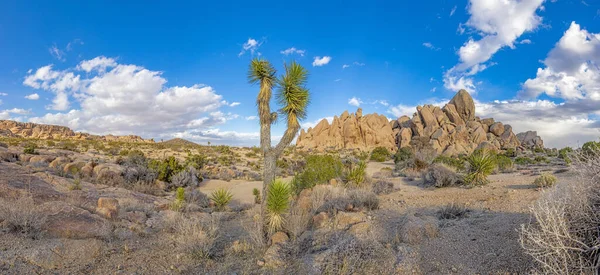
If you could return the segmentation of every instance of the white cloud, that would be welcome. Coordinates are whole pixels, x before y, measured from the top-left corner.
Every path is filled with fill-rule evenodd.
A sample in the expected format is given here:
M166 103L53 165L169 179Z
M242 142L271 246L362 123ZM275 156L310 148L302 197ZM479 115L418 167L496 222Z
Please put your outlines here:
M456 4L451 10L450 15L448 16L452 17L456 11L457 7Z
M533 42L529 39L524 39L520 41L519 40L518 44L530 44Z
M332 58L330 56L326 56L320 57L321 56L317 56L315 57L314 58L314 62L313 60L312 66L323 66L327 64L331 61Z
M65 52L60 49L55 45L54 45L48 49L50 54L55 58L61 61L65 61Z
M0 92L0 96L8 96L8 93L6 93Z
M242 49L238 55L239 56L245 55L244 54L249 51L253 56L255 54L262 43L252 38L250 38L242 45ZM259 53L258 53L259 55L261 54Z
M545 68L538 68L536 78L526 80L519 95L524 98L534 98L543 93L553 97L557 97L572 101L577 100L593 100L600 104L600 33L590 33L581 27L577 23L572 22L569 28L548 55L544 62Z
M424 42L422 45L427 48L437 51L441 49L439 48L434 46L432 43L428 42Z
M343 79L335 79L334 82L338 82L342 80Z
M545 0L523 0L519 1L513 0L494 1L490 0L471 0L467 10L471 16L464 26L465 26L477 33L482 37L478 40L471 38L459 49L458 53L460 62L455 66L446 72L444 82L447 89L453 90L457 87L470 86L474 92L476 87L473 85L464 85L467 83L473 84L471 76L479 72L488 67L485 63L488 62L497 51L504 47L515 48L515 42L522 34L536 30L542 22L542 18L536 14L537 10L541 9L542 5ZM465 32L462 23L459 27L459 32Z
M79 131L89 132L95 134L136 134L148 137L164 136L189 130L190 126L202 131L239 116L229 113L225 114L217 110L227 103L211 86L199 85L165 87L167 81L160 71L152 71L140 66L113 63L114 59L98 57L94 59L81 62L76 68L60 71L53 70L52 65L45 66L27 75L23 84L32 88L53 91L56 95L50 108L57 110L66 110L71 106L70 101L77 102L77 106L67 112L51 113L29 119L33 122L64 125Z
M353 65L358 66L364 66L365 64L366 63L355 62L357 61L353 62Z
M431 93L436 92L437 88L438 87L432 87L434 88L430 89L430 92L433 92Z
M257 120L258 118L258 116L248 116L244 118L247 120Z
M379 104L386 107L390 105L389 104L388 101L384 100L376 100L371 104Z
M326 119L330 124L333 120L333 117L325 117L321 118L311 122L305 122L301 124L301 127L304 129L313 128L320 122L324 119Z
M37 93L33 93L33 94L28 95L23 98L25 98L31 100L38 100L40 98L38 94Z
M12 108L14 109L0 110L0 119L5 120L17 120L18 118L11 116L11 114L20 115L28 115L32 113L30 112L32 111L23 109L17 108Z
M350 67L351 66L347 64L343 64L342 67L342 69L345 69Z
M301 50L294 48L296 47L292 47L290 48L289 48L280 52L282 54L286 55L297 54L301 56L304 56L305 52L305 50Z
M348 100L348 104L354 106L358 107L363 103L360 98L353 97Z
M230 107L234 107L239 105L242 103L238 102L231 102L233 103L229 104Z

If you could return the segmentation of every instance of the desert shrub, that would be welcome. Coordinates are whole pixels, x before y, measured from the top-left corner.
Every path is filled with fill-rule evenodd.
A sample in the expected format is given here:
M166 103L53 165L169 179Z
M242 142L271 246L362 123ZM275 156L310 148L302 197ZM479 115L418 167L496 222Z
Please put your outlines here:
M534 180L534 185L535 185L541 188L554 186L553 185L557 183L557 178L550 174L544 173L542 174Z
M9 231L12 232L24 234L33 238L38 238L43 232L43 226L47 217L34 202L32 198L26 197L22 197L18 199L10 200L0 198L0 222L1 220L0 227L3 227Z
M346 186L353 187L358 187L362 185L365 181L366 173L366 164L364 161L360 161L358 164L354 164L352 165L346 170L345 175L345 182Z
M331 214L335 213L337 211L345 211L346 207L348 204L352 205L355 209L359 209L363 208L367 210L374 210L379 208L379 197L374 193L369 191L357 189L352 189L350 190L342 188L326 188L322 189L315 189L311 195L314 212L327 212Z
M532 151L535 153L543 153L545 152L544 148L540 147L534 147Z
M58 145L59 148L63 150L76 151L77 151L77 144L71 141L61 141ZM114 155L113 153L112 155Z
M517 153L515 149L513 148L509 148L507 149L501 154L507 157L512 158L517 157Z
M266 200L267 224L268 231L272 234L282 229L285 222L284 216L287 212L289 208L291 191L290 186L286 183L280 180L275 180L268 188Z
M584 143L582 147L582 151L584 154L585 155L592 155L600 150L600 142L589 141L589 142Z
M428 168L422 175L425 186L432 186L440 188L443 187L447 187L459 185L463 183L463 179L461 175L456 172L456 170L444 164L440 163L435 163Z
M534 162L539 163L549 163L549 161L546 157L542 156L537 156L534 158Z
M564 160L566 164L570 165L572 162L572 161L569 155L573 153L573 149L570 147L566 147L559 150L558 157L559 158Z
M495 155L491 153L487 150L476 150L466 159L469 164L468 172L464 179L466 184L477 186L480 185L484 185L489 182L487 178L494 170L496 167L496 159Z
M54 141L50 140L49 139L46 143L48 147L52 147L56 146L56 143Z
M526 165L536 163L531 158L527 157L517 157L516 159L515 157L514 163L520 165Z
M381 179L376 181L372 184L371 188L374 193L378 195L387 194L394 192L394 183L384 179Z
M260 189L255 188L254 187L252 191L254 198L255 204L261 204L261 194L259 190Z
M309 227L312 220L313 215L312 209L304 207L298 204L298 200L292 202L288 213L285 218L286 222L284 225L286 231L289 235L292 240L295 240L303 234Z
M28 143L24 148L23 153L28 154L33 154L37 153L34 151L38 148L37 147L34 143Z
M189 151L188 154L186 158L184 163L184 167L192 167L197 170L202 169L207 162L208 162L206 156L198 154L193 154Z
M175 157L171 156L162 160L163 161L157 160L151 160L148 165L150 169L156 171L158 175L158 179L162 181L171 182L173 175L183 170L183 166L179 163Z
M313 187L318 184L323 184L328 183L329 180L342 176L343 169L343 165L340 159L331 155L309 155L306 159L306 163L303 171L295 176L292 182L292 187L295 192L299 194L302 190Z
M78 177L76 177L73 182L72 185L69 186L69 190L73 191L74 190L79 190L83 189L81 187L81 179Z
M377 241L369 239L362 240L351 235L347 235L340 240L336 240L332 247L325 252L324 261L321 268L321 274L390 274L394 273L393 267L396 259L392 250L387 248Z
M408 161L413 158L414 154L411 148L409 147L405 147L398 149L398 150L394 156L394 163L397 164L402 163Z
M158 176L156 171L150 169L145 166L126 166L123 173L123 177L126 182L130 184L134 184L138 183L143 184L147 184L149 185L154 183Z
M497 155L495 160L497 165L498 170L501 172L510 172L514 170L514 164L512 160L508 157L504 155Z
M172 177L171 182L167 186L168 189L176 188L181 187L186 187L190 186L195 187L199 186L201 179L198 175L198 173L193 166L189 166L188 168L179 172Z
M217 252L217 242L220 228L218 220L214 217L208 220L193 216L191 217L177 217L174 222L174 240L176 241L178 249L195 259L209 259L215 257Z
M441 155L436 157L433 161L433 163L441 163L453 168L459 171L465 170L465 165L464 160L457 158Z
M1 142L0 143L0 147L3 148L8 148L8 144Z
M371 152L370 159L370 160L378 162L383 162L387 160L390 156L391 154L387 148L383 147L377 147Z
M455 219L459 219L465 217L466 217L469 212L469 209L464 205L453 203L444 206L440 208L437 213L439 219L444 220Z
M185 203L185 189L182 187L178 187L176 190L176 196L174 201L172 202L171 207L172 210L177 211L181 210Z
M594 274L598 272L599 259L598 259L600 243L599 233L600 215L600 182L597 177L600 173L600 157L596 155L590 158L586 156L575 156L573 169L577 174L577 180L569 183L558 183L556 187L544 193L532 208L532 214L535 219L529 223L521 226L520 237L521 244L525 250L536 261L538 274Z
M214 203L215 204L215 208L217 211L221 211L225 210L225 209L230 202L232 200L233 196L230 191L223 188L215 190L211 193L210 198Z
M202 192L198 189L194 187L187 187L184 193L185 193L185 202L188 203L192 203L204 208L209 206L210 200L207 195Z
M546 156L551 157L557 157L558 155L558 150L555 148L547 148L546 150L545 148Z

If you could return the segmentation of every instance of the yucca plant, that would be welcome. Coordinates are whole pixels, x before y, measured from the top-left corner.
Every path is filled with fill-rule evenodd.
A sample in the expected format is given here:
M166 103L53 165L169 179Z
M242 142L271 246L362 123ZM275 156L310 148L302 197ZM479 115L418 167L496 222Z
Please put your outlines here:
M221 189L216 190L211 193L210 198L215 204L215 209L218 211L223 211L225 208L229 203L233 197L233 196L230 191L223 188L219 188Z
M360 161L357 165L353 165L353 167L349 168L347 172L346 181L346 185L350 186L357 187L361 186L365 180L366 170L366 164L364 161Z
M266 199L267 224L268 232L271 234L278 231L282 229L285 222L284 216L287 212L289 208L290 198L291 192L290 185L280 180L275 180L270 186L268 191L268 195Z
M185 189L182 187L178 187L176 190L176 197L172 204L171 205L171 209L175 211L179 211L184 206L185 202Z
M276 71L269 61L260 58L256 58L251 61L248 72L248 81L252 84L258 84L260 87L257 98L257 102L260 125L260 144L264 159L263 185L262 196L265 198L271 183L275 181L276 173L276 161L283 152L286 146L290 144L297 134L300 128L300 121L306 117L306 110L309 103L309 92L306 87L308 74L307 70L299 64L294 61L290 64L284 66L285 73L278 79L276 76ZM271 147L271 125L277 121L278 117L278 112L271 112L270 102L271 102L273 88L278 88L277 101L280 106L279 114L284 116L287 128L279 142L275 147ZM266 211L265 200L263 199L261 206L261 216L264 226Z
M469 164L469 168L468 173L465 178L465 182L470 185L476 186L481 185L485 185L490 181L486 178L496 169L496 157L493 153L486 150L476 150L466 159Z

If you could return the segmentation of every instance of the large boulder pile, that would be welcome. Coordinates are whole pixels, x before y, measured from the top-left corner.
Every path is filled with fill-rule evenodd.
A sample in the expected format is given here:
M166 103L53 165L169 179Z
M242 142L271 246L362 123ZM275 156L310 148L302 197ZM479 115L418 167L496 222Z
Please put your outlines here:
M520 142L523 147L531 149L536 148L544 148L543 139L539 136L538 136L536 131L528 131L520 133L516 135Z
M335 116L331 124L325 119L321 121L313 128L309 128L308 131L302 130L297 140L297 146L301 148L321 150L332 149L357 149L367 151L380 146L395 151L397 147L395 143L394 133L387 117L383 115L373 114L362 115L362 109L359 108L356 113L349 113L346 111L339 117Z
M33 123L27 123L8 120L0 120L0 136L13 137L33 138L38 139L52 139L91 140L113 141L120 142L152 143L155 141L151 139L144 139L138 136L133 135L123 136L115 136L111 135L101 136L93 135L86 133L75 132L68 127L53 125L49 125Z
M399 148L411 146L417 151L426 148L433 149L437 153L452 156L471 153L478 148L502 149L515 148L521 144L513 132L511 125L505 125L500 122L495 122L493 118L481 119L475 116L475 104L468 91L460 90L449 103L441 108L432 105L418 106L417 111L411 118L403 116L392 122L392 128L396 137L396 143Z

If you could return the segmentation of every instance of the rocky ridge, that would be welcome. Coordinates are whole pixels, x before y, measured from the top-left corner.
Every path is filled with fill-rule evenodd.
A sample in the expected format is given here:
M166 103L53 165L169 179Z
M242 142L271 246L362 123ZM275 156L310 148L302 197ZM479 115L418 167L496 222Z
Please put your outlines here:
M394 151L398 148L411 147L417 150L430 149L439 154L454 156L462 154L468 154L479 148L490 148L500 150L519 147L521 142L513 132L511 126L496 121L492 118L481 119L475 116L475 103L467 91L461 90L442 108L431 105L418 106L412 117L404 116L390 122L384 115L370 114L362 116L362 110L358 109L356 114L343 113L341 117L334 117L331 126L325 118L316 126L300 133L297 142L298 148L319 150L330 149L349 149L370 150L381 145Z
M120 136L108 135L103 136L93 135L87 133L75 132L69 128L64 126L50 125L31 123L27 123L8 120L0 120L0 136L45 139L60 139L83 140L101 140L106 141L129 142L150 143L154 143L154 139L144 139L139 136L133 135Z

